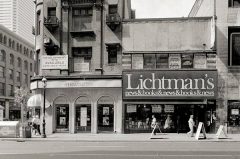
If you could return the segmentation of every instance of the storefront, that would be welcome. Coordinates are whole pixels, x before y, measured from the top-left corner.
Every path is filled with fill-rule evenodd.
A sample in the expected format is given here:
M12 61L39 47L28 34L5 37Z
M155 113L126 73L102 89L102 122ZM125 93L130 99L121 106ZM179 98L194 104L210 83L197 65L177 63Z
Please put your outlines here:
M61 132L70 133L123 133L122 122L122 95L121 90L122 82L120 76L116 79L94 79L64 80L57 80L48 78L47 85L45 89L46 95L45 103L46 109L46 134L57 133L63 133ZM41 80L32 83L32 90L34 90L36 96L42 96L43 90ZM41 120L42 116L43 98L41 98Z
M129 71L123 72L123 97L124 119L124 129L125 133L130 133L151 132L151 123L152 115L155 115L162 131L165 132L184 133L188 131L188 120L190 115L193 114L196 123L203 122L207 132L215 132L216 109L217 77L217 70L196 70L192 71L188 70L178 70L140 71ZM167 116L171 122L166 123Z

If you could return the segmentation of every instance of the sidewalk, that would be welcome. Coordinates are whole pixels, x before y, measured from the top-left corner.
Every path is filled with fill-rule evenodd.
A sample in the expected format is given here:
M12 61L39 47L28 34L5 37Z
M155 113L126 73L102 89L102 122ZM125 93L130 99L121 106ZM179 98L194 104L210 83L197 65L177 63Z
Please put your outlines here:
M228 134L228 138L217 139L215 134L207 134L207 139L201 139L197 140L193 137L188 137L187 134L166 133L158 134L154 136L153 135L151 139L151 134L149 133L127 134L89 134L91 133L85 134L80 134L58 133L54 133L56 134L47 135L47 138L41 138L41 136L32 136L32 138L0 138L0 141L50 141L54 142L56 141L63 142L68 141L75 142L73 141L82 142L240 142L240 135L238 134Z

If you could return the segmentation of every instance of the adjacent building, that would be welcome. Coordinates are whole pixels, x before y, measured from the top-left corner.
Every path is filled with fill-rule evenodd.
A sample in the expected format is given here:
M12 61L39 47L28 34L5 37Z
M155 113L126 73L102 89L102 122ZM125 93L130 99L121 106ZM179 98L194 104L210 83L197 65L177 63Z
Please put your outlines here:
M30 79L34 74L34 46L30 43L15 33L4 27L5 26L0 25L0 103L4 108L4 119L9 120L20 120L21 116L20 106L15 104L14 99L14 94L15 88L23 87L28 88L30 87Z
M226 123L228 128L229 133L240 133L240 116L239 112L240 108L240 101L239 103L240 95L239 89L240 73L240 68L239 70L240 62L239 48L240 26L239 20L240 2L237 0L232 0L224 1L218 0L214 1L202 0L197 0L192 10L189 15L191 17L197 17L214 15L216 22L216 39L217 59L218 81L218 86L217 109L218 119L220 123Z
M32 27L34 23L34 4L32 0L1 0L0 3L0 24L5 26L7 28L16 33L20 36L24 37L27 41L33 44L34 44L34 37L32 33Z

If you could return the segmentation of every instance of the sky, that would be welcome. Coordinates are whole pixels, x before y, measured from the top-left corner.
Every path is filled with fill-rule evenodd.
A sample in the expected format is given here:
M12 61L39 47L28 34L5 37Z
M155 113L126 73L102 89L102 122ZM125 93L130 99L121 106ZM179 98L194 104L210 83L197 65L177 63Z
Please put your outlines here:
M159 18L178 17L187 17L195 1L196 0L132 0L132 9L135 9L136 11L136 18Z

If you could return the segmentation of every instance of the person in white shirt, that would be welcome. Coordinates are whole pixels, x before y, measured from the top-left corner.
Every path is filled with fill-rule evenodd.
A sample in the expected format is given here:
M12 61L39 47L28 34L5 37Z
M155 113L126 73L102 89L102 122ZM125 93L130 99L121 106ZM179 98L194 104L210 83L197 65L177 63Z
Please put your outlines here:
M33 120L33 124L37 125L36 126L36 129L39 135L41 135L40 129L40 125L41 123L38 115L36 115L36 116Z
M188 121L189 128L190 130L187 134L191 136L192 138L193 136L193 134L195 123L193 119L193 115L190 115L190 117Z

